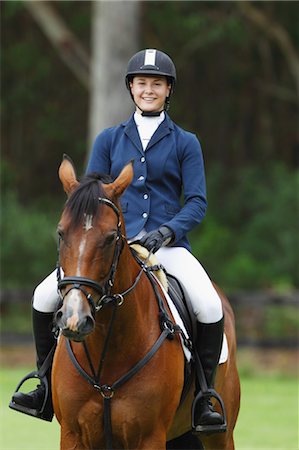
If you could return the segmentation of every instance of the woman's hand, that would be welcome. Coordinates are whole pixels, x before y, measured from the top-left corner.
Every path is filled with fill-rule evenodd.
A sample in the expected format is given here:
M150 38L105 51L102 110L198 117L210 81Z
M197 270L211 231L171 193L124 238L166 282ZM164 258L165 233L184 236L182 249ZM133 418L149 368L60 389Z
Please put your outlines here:
M147 233L140 239L139 243L148 250L153 252L154 253L162 247L167 245L173 240L174 236L174 234L172 230L166 226L160 226L159 229L151 231L152 232Z

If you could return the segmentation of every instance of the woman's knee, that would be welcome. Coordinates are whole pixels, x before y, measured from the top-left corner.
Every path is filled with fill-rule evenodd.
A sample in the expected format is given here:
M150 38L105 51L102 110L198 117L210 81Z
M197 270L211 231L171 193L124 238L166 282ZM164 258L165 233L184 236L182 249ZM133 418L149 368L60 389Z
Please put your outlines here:
M35 289L33 295L33 306L37 311L42 312L48 313L50 312L54 312L56 307L57 303L59 297L57 291L57 284L56 275L54 271L38 285Z
M221 320L223 316L223 310L221 301L216 291L213 294L206 298L201 302L200 307L197 311L197 318L199 322L206 323L213 323L217 322Z

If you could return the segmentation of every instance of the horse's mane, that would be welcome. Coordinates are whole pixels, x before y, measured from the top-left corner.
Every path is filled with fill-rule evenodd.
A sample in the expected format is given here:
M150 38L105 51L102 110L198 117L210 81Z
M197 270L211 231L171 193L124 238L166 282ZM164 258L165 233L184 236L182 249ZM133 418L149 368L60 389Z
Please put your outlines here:
M72 222L72 226L76 227L82 223L83 218L87 215L97 216L99 211L99 197L107 198L102 185L112 182L111 176L109 176L97 173L92 173L82 178L79 185L70 196L66 202L65 209L71 216Z

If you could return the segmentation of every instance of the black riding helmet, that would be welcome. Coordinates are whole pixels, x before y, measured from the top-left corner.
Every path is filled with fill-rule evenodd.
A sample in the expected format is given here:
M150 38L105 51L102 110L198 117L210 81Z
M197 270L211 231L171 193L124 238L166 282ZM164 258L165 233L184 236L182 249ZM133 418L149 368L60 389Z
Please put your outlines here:
M135 54L129 61L128 65L125 79L127 88L129 91L132 98L133 99L130 87L130 83L135 75L153 75L166 76L168 83L171 84L171 89L169 97L166 98L165 105L165 110L167 110L169 106L170 97L173 92L176 79L176 70L173 62L169 56L163 52L155 49L145 49Z

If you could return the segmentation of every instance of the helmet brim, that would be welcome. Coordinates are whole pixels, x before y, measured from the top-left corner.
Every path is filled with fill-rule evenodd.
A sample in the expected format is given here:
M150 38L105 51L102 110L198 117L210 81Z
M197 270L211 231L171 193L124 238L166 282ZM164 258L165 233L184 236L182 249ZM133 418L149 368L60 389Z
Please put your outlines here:
M140 70L128 72L126 75L126 85L129 90L129 83L134 76L165 76L166 78L171 80L172 87L174 87L175 82L175 78L174 77L169 75L169 73L162 72L158 70L152 69L149 69L145 70Z

